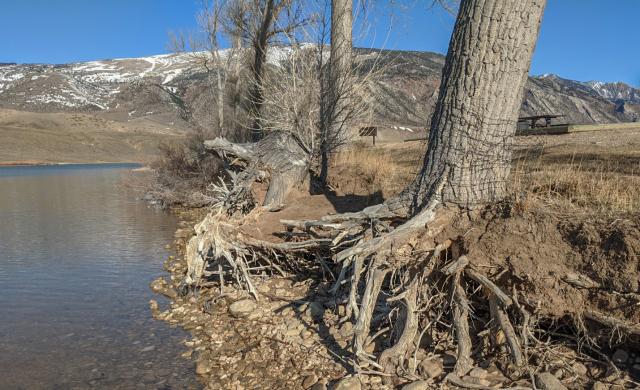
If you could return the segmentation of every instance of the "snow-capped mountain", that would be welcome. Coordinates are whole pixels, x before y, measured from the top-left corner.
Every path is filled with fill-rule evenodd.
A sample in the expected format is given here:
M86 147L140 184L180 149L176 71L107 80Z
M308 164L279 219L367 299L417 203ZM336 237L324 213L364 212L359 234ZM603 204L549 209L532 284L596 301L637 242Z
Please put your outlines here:
M640 104L640 89L634 88L624 83L620 82L608 83L596 81L591 81L587 83L601 96L612 101L621 100L630 103Z
M76 112L93 113L112 120L127 121L142 117L161 123L207 127L215 120L215 99L197 58L191 54L168 54L147 57L118 59L59 65L31 64L0 64L0 108L37 112ZM377 121L397 125L426 125L435 104L444 57L434 53L395 51L383 51L379 58L374 50L356 49L356 62L360 62L359 70L366 70L375 63L385 67L384 77L372 90L372 100L376 106ZM565 121L577 123L629 121L640 109L640 91L622 83L581 82L563 79L554 75L543 75L529 80L522 107L522 114L539 114L544 113L565 114ZM270 48L268 62L276 66L289 55L290 49L285 47Z

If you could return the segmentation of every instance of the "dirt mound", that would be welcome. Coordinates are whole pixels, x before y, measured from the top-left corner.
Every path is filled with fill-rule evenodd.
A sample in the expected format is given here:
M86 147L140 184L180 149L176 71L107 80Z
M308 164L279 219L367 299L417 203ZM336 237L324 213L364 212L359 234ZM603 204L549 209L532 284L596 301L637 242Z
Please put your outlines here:
M637 306L640 302L640 217L636 215L612 220L566 220L550 212L538 211L534 213L516 214L507 205L499 209L487 210L480 215L468 220L459 220L453 228L459 233L458 250L465 253L475 267L490 277L508 292L514 288L523 290L531 305L537 307L540 316L558 319L568 316L576 319L613 317L630 326L629 330L640 330L640 310ZM452 231L446 231L441 235L451 235Z

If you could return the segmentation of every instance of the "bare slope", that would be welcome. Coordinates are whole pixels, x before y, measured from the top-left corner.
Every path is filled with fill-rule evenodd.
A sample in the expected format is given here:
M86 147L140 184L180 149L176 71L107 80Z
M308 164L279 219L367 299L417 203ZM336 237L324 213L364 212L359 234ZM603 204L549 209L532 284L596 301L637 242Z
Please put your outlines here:
M9 110L0 110L0 164L17 163L98 162L147 162L157 151L157 144L162 141L169 141L180 136L181 131L146 119L138 119L126 122L108 120L92 114L72 113L38 113Z

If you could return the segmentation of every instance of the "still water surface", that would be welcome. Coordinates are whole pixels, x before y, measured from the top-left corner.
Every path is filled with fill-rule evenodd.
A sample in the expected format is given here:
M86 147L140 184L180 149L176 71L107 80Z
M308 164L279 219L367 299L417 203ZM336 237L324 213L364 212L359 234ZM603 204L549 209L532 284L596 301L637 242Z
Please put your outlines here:
M84 389L88 388L157 389L197 388L192 365L180 356L183 351L180 343L186 335L150 318L148 299L157 299L149 289L149 282L161 274L161 261L169 255L163 246L171 242L176 222L172 216L135 199L137 195L121 185L121 178L131 170L132 165L112 164L36 167L0 167L0 389Z

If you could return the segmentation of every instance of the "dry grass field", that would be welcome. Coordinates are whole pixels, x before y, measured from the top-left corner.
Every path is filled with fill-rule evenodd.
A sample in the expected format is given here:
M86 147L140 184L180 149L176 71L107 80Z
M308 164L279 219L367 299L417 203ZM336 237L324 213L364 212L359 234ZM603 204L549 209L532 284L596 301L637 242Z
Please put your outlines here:
M637 211L640 204L640 130L630 131L599 131L559 135L515 137L516 151L514 156L512 180L513 198L519 205L525 208L541 202L570 214L612 215ZM336 155L332 162L331 184L339 193L362 195L379 193L385 199L399 192L411 181L420 168L426 147L425 142L383 144L375 147L360 142Z

